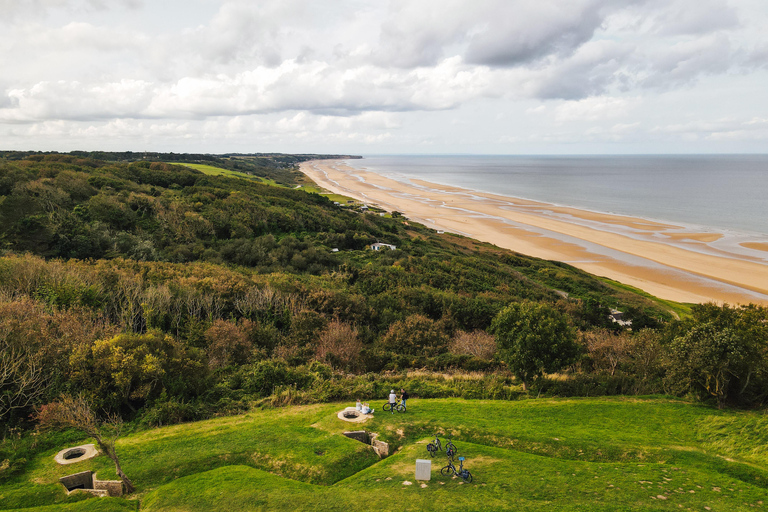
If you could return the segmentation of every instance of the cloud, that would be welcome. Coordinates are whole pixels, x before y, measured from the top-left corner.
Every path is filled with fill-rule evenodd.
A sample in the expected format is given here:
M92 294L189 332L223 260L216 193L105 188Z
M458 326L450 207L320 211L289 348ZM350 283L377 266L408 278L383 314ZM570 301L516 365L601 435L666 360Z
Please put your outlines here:
M567 56L577 51L579 47L588 42L602 23L607 2L578 0L565 3L550 0L543 0L536 2L503 2L495 6L493 10L486 13L484 28L472 36L466 54L467 62L492 66L507 66L524 64L546 56Z
M5 108L0 108L0 121L12 123L26 123L49 119L64 120L77 120L100 119L120 117L135 117L137 113L145 109L149 103L151 95L151 85L145 82L132 80L122 80L118 82L86 85L78 82L59 81L55 82L41 82L28 89L15 89L8 92L5 103Z
M563 102L555 107L553 111L554 119L559 122L565 122L576 121L580 122L591 121L597 121L626 116L634 107L638 103L638 99L603 96L588 98L576 101L569 101Z
M0 60L14 72L0 74L0 120L18 134L39 125L39 137L83 137L88 125L104 131L139 140L141 130L182 141L181 130L188 130L196 136L232 140L253 132L264 138L287 137L292 130L307 140L318 140L322 133L334 140L395 140L398 132L413 135L411 124L440 131L450 124L447 110L463 120L435 139L469 140L466 131L493 124L501 113L511 126L522 116L537 123L552 140L578 123L588 123L593 137L621 137L638 132L636 117L648 116L638 108L639 100L699 88L726 88L732 79L746 83L768 63L764 28L768 12L757 0L734 2L726 0L536 0L390 0L382 3L369 0L259 0L173 0L143 3L130 0L0 0ZM688 102L685 122L660 122L674 112L654 114L651 126L673 126L701 118L708 107ZM748 131L750 127L732 126L717 133ZM511 138L528 137L527 127ZM499 133L487 132L499 141Z
M664 88L688 83L704 74L711 74L724 73L734 66L734 52L727 34L711 34L687 41L674 44L647 56L647 64L648 76L640 81L643 86Z
M90 12L107 10L115 7L131 9L140 9L144 4L143 0L22 0L0 0L0 23L14 22L20 18L30 18L37 19L46 17L54 11L77 12Z

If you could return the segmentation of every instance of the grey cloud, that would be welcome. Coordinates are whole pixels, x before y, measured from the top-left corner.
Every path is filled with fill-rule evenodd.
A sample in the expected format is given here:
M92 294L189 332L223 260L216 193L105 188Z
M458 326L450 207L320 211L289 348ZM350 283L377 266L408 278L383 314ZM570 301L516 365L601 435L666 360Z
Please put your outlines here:
M697 35L706 34L726 29L731 29L740 26L740 21L734 8L724 0L676 0L672 2L668 0L657 0L646 6L645 13L653 22L655 32L661 35Z
M562 99L573 100L602 94L618 84L624 79L623 73L625 62L631 58L631 48L608 42L588 43L576 54L560 62L553 63L544 70L540 72L535 80L534 97L542 99Z
M601 2L569 2L569 9L563 9L561 4L555 2L541 1L534 4L523 5L513 4L504 4L487 21L486 29L472 37L466 53L466 60L471 63L495 66L506 66L522 64L549 55L568 55L591 39L596 29L601 26L604 14Z
M711 36L706 36L695 40L677 44L665 49L663 53L651 56L648 60L648 77L640 81L641 86L666 88L691 82L703 75L722 73L731 68L734 64L732 45L728 37L722 34Z
M556 0L541 0L534 2L519 0L476 0L471 3L461 0L424 0L417 2L394 1L388 17L383 23L378 47L373 56L380 65L402 67L430 66L445 58L460 54L467 63L478 65L503 66L523 65L548 56L567 56L589 41L611 13L648 0L630 0L620 3L610 0L571 0L566 3Z

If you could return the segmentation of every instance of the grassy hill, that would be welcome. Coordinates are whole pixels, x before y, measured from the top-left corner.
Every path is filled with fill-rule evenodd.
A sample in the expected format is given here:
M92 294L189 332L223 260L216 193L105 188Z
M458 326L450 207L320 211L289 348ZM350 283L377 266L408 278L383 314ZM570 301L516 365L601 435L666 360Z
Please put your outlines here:
M139 489L130 499L83 499L76 493L67 498L57 477L88 469L96 470L100 478L114 477L113 465L103 456L62 468L52 461L61 445L36 454L26 473L0 485L0 509L39 507L32 510L112 511L129 510L158 511L329 510L511 510L755 510L768 504L768 419L764 414L719 411L684 401L665 399L584 398L527 400L511 402L411 399L408 413L392 415L376 411L374 419L360 425L343 422L335 416L346 404L329 404L261 410L242 415L149 430L131 435L117 442L123 467ZM413 476L416 458L429 458L424 446L436 433L444 440L450 434L474 479L471 484L439 475L446 455L434 458L430 482L416 482ZM360 429L375 432L398 451L380 461L369 446L342 436L342 431Z

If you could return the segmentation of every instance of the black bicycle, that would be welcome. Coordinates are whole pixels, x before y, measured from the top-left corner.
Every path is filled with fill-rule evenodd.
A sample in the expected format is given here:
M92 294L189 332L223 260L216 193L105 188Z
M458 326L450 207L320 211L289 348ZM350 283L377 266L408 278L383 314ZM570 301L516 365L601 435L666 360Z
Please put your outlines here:
M439 439L436 434L434 441L430 443L428 443L426 448L431 457L432 457L438 452L442 452L442 447L441 443Z
M441 474L445 476L455 475L462 478L465 482L470 483L472 482L473 478L469 470L463 468L463 461L466 459L463 457L459 457L460 465L458 471L456 468L451 457L448 458L448 463L445 467L441 468Z
M457 448L452 442L451 438L449 436L449 439L446 445L446 455L450 458L452 459L456 454L458 450Z
M395 404L394 403L394 410L402 413L406 412L406 407L399 398ZM393 407L393 404L392 404L388 402L384 404L383 409L385 411L391 411Z

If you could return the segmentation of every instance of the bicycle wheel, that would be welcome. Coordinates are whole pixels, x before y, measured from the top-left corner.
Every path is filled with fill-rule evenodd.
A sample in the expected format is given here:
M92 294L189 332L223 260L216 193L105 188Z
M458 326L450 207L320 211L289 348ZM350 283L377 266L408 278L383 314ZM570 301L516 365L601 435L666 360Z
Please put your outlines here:
M437 448L434 444L430 443L429 443L426 448L430 455L431 456L435 456L433 455L437 452Z
M472 475L471 474L468 470L464 470L462 475L461 475L465 482L466 481L467 483L471 483L473 479Z
M456 452L455 447L448 447L446 450L446 455L451 458L452 458L455 456Z
M444 476L448 476L453 474L454 472L454 470L452 466L450 465L444 466L446 467L441 468L441 474Z
M386 403L383 407L383 410L386 411L390 411L391 409L391 405L390 403Z
M396 406L396 410L399 412L403 413L406 412L406 407L402 404L400 404Z

